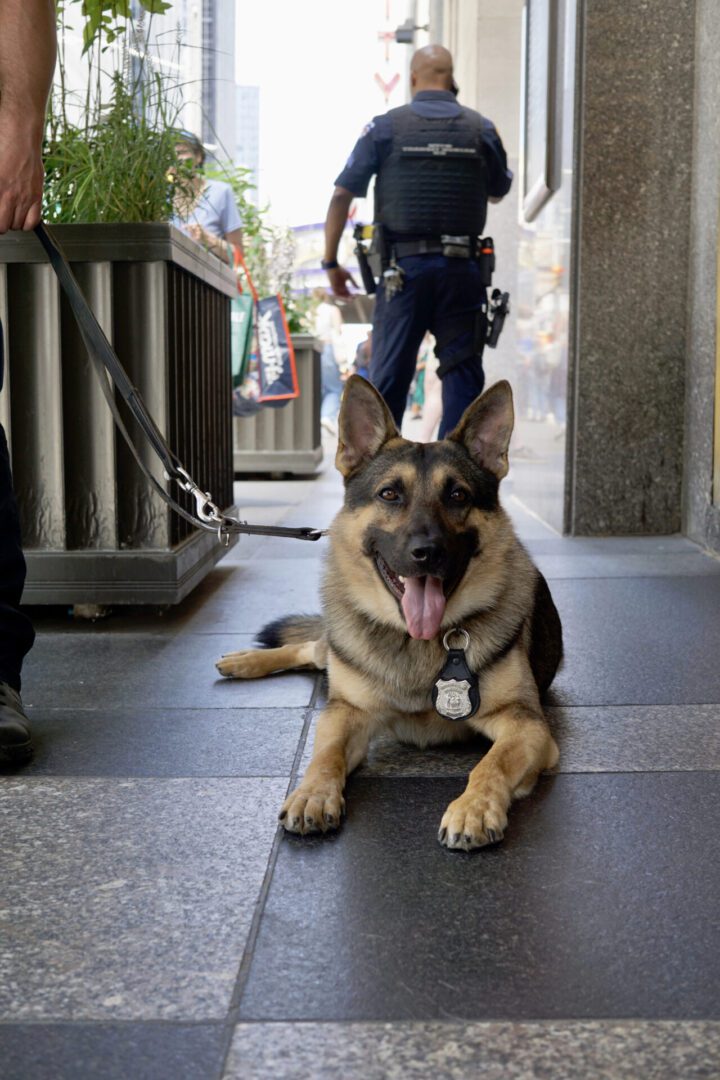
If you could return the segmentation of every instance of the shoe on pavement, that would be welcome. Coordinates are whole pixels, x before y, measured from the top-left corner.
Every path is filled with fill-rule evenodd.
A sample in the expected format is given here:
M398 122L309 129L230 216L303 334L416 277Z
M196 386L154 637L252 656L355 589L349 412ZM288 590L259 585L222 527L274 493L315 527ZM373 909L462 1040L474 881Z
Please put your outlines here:
M32 757L33 749L28 720L23 710L20 695L6 683L0 681L0 764L22 764Z

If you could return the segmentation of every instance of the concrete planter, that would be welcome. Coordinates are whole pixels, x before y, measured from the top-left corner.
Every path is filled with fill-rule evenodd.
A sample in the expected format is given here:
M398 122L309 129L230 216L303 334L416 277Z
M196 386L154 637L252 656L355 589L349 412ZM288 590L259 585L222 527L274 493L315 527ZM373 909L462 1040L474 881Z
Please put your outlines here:
M213 535L196 529L173 513L147 483L115 427L74 322L38 240L31 234L12 233L0 239L0 313L6 336L6 386L0 398L0 418L8 431L28 569L25 604L172 604L184 598L226 551ZM52 231L67 256L93 310L163 434L193 476L227 510L233 502L230 352L230 300L236 287L232 271L170 225L55 226ZM151 471L164 484L161 465L131 419L126 423Z
M306 334L297 334L292 337L295 350L300 396L280 408L265 407L254 416L233 418L233 460L235 473L288 473L296 475L314 474L323 458L321 439L320 418L321 391L320 386L320 356L313 351L313 336Z

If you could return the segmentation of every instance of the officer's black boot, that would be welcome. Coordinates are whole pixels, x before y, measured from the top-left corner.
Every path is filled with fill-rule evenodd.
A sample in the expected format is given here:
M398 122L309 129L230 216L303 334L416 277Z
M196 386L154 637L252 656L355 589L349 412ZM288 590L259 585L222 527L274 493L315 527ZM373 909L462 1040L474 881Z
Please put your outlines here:
M23 711L20 695L6 683L0 681L0 765L26 763L32 756L33 750L28 720Z

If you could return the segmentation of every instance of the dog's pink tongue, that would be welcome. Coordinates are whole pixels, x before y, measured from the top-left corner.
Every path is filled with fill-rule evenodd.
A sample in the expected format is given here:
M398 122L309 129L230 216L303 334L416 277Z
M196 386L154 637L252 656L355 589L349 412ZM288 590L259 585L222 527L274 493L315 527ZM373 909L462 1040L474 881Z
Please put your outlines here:
M405 590L402 599L402 607L408 631L412 638L430 640L438 634L444 613L446 602L441 579L429 576L418 578L406 578L404 584Z

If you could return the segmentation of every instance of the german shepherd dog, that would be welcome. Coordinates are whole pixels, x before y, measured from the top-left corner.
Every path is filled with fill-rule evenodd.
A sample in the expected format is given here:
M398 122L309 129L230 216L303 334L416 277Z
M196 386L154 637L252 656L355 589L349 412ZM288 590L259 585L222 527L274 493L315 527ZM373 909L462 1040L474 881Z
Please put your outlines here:
M228 654L216 665L223 676L248 679L296 668L328 669L329 701L318 720L312 760L299 787L286 799L279 816L286 830L300 835L338 828L344 808L343 792L347 775L364 760L371 736L383 729L416 746L455 742L481 732L495 744L470 773L465 791L445 809L437 838L446 848L468 850L502 840L511 800L530 793L540 772L556 765L558 753L539 700L552 681L562 657L561 623L546 582L517 538L498 500L499 482L508 472L508 447L514 421L511 389L506 381L496 383L468 408L454 431L442 441L423 445L401 438L383 398L359 375L347 381L340 416L336 465L345 480L345 503L332 524L323 588L323 616L291 616L268 625L257 638L266 648ZM464 642L466 667L476 677L480 707L467 719L448 719L433 708L433 689L448 660L447 647Z

